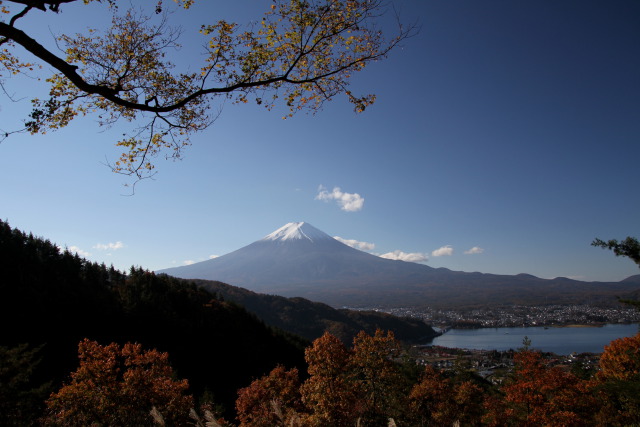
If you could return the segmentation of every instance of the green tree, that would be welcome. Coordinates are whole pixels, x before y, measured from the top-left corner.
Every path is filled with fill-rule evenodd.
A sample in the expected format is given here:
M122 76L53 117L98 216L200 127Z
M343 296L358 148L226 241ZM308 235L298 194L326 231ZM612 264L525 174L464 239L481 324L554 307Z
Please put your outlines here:
M593 246L600 247L606 249L612 250L616 256L622 256L627 257L630 259L640 267L640 243L635 237L628 237L625 239L620 241L613 239L606 241L597 238L590 244Z
M40 348L30 349L27 344L22 344L12 347L0 346L0 425L7 426L18 426L35 425L38 417L42 410L44 400L51 389L51 383L39 384L34 384L33 375L39 364L39 354Z
M275 0L258 23L244 27L224 20L201 26L200 33L207 50L197 71L180 73L169 59L169 51L179 48L179 31L170 27L163 0L152 2L121 12L115 0L1 0L0 6L3 19L0 23L0 76L26 72L40 65L52 68L56 73L47 79L50 89L47 98L33 100L34 107L24 129L34 134L63 127L78 116L97 114L99 125L112 125L121 121L134 123L134 129L116 144L124 151L112 167L114 171L141 177L148 176L154 167L152 158L161 153L177 159L188 144L190 135L209 126L219 113L218 106L226 99L238 104L252 101L271 110L280 100L287 106L289 116L300 110L315 111L338 94L345 94L359 113L376 100L374 95L355 95L348 89L352 75L372 62L386 57L391 50L414 32L415 28L399 28L396 37L386 40L376 24L385 9L382 0ZM91 29L82 34L61 34L55 42L65 51L62 57L31 36L27 30L29 17L35 13L59 13L69 7L104 6L111 16L111 27L105 30ZM186 10L193 6L195 0L173 0ZM25 49L30 54L26 60L18 47Z
M593 246L611 250L614 252L615 256L623 256L630 259L640 267L640 241L636 238L632 237L628 237L621 241L614 239L606 241L597 238L590 244ZM640 301L628 300L619 300L622 302L640 309Z

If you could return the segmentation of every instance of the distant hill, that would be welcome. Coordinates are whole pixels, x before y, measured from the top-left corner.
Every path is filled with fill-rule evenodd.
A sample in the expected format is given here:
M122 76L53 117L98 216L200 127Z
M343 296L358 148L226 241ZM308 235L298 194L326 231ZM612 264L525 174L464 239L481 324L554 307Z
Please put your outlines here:
M407 342L420 343L427 341L438 334L422 321L417 319L401 318L380 312L372 311L337 310L325 304L313 302L299 297L289 298L272 295L259 294L245 289L214 281L194 280L197 285L222 297L226 300L236 302L244 307L266 323L310 340L318 339L326 330L341 339L346 344L351 345L353 339L361 329L370 334L375 333L376 329L391 330L399 340Z
M510 275L458 272L443 268L434 268L421 264L385 259L347 246L307 223L300 222L288 224L252 244L220 257L187 266L166 269L159 271L175 277L221 281L257 292L292 297L302 297L310 300L323 302L334 307L372 307L376 306L453 308L503 305L586 304L611 306L617 304L617 295L622 297L640 289L640 280L635 276L615 283L575 281L567 278L543 279L528 274Z
M622 282L636 284L640 286L640 274L638 275L636 275L630 276L622 280Z

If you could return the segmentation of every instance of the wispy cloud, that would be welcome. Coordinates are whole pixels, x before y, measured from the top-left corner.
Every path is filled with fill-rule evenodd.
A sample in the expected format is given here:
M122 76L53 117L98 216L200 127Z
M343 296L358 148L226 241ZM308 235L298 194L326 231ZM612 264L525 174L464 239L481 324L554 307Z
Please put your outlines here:
M76 246L71 246L69 247L68 248L69 252L74 252L78 255L82 257L87 257L91 255L91 253L85 251Z
M422 263L428 261L428 255L423 253L407 253L400 250L396 250L379 256L383 258L395 260L400 260L409 262Z
M209 259L214 259L219 257L219 255L211 255L210 254Z
M365 251L370 251L374 249L375 248L375 244L366 242L359 241L352 239L344 239L338 236L334 236L334 238L342 243L357 249Z
M475 246L470 249L466 251L464 251L464 254L480 254L484 252L484 249L476 246Z
M450 245L447 245L440 248L433 251L432 251L431 255L435 257L444 256L450 256L452 255L454 250L453 249Z
M120 249L124 247L124 244L120 241L116 241L118 242L103 244L99 243L92 247L95 249L102 250L116 250Z
M182 263L184 263L184 265L190 265L195 264L196 261L190 260L186 260Z
M350 193L342 192L339 187L334 187L330 193L324 186L320 185L315 199L327 202L333 200L335 200L342 210L349 212L354 212L359 211L363 208L364 202L364 198L357 193Z

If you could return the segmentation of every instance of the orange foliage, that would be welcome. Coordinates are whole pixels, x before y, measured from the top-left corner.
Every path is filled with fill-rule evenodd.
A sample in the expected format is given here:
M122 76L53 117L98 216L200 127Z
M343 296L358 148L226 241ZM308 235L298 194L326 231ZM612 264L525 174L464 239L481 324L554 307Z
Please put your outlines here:
M272 370L269 375L252 382L250 386L239 390L239 396L236 402L236 407L241 427L269 427L279 425L287 425L299 417L298 413L303 409L299 389L300 385L297 368L287 371L284 367L280 366Z
M450 382L443 377L436 369L431 366L427 366L420 382L414 386L410 394L411 409L422 423L428 424L433 423L444 425L452 425L455 420L455 414L450 404L452 389Z
M302 425L319 426L373 426L390 424L392 418L397 425L542 426L636 425L640 421L639 336L613 341L602 356L602 370L595 380L583 380L558 366L550 367L539 352L524 350L514 356L515 368L510 380L490 394L467 376L459 373L447 376L429 365L418 383L411 388L409 377L402 375L399 362L401 349L391 333L377 332L373 337L362 332L354 339L353 349L349 350L335 337L326 333L305 350L309 378L298 388L297 370L287 371L280 367L240 392L237 406L242 426Z
M597 402L593 396L590 383L562 370L558 367L547 367L539 353L532 351L523 351L515 355L514 360L516 364L513 381L501 388L505 395L503 405L498 404L490 405L489 413L485 419L499 420L504 418L499 414L491 413L491 411L503 411L512 424L527 426L582 426L590 424Z
M79 351L80 367L71 375L72 381L50 396L47 402L49 413L46 423L58 425L151 425L152 419L150 413L155 406L169 424L185 423L193 404L193 398L186 394L189 385L186 380L172 380L173 372L168 360L168 354L153 350L143 351L141 344L126 343L122 348L116 342L103 347L96 342L86 339L79 343Z
M600 359L600 371L597 376L603 380L613 379L618 380L640 380L640 333L632 337L628 337L617 339L611 342L605 349Z
M456 421L464 425L477 425L482 414L482 404L484 400L483 390L472 382L466 381L456 384L451 380L443 377L441 373L431 366L427 366L420 382L414 386L409 396L411 411L416 420L422 425L453 425Z
M311 376L301 387L302 398L305 405L313 410L308 419L309 424L316 425L349 426L354 425L359 416L358 399L357 391L350 377L348 363L351 354L341 342L332 335L326 333L321 337L315 340L312 345L305 350L305 358L308 364L308 371Z
M598 387L599 397L603 403L597 416L599 421L611 425L640 425L640 333L632 337L621 338L613 341L605 348L600 360L600 370L595 378Z
M401 349L399 343L392 332L385 333L378 329L372 337L362 331L354 338L353 353L350 360L350 368L354 384L358 392L361 410L361 421L367 425L373 425L384 424L389 417L398 418L405 406L404 397L406 393L403 378L400 374L397 364L391 359L399 357Z
M297 371L284 371L284 367L276 369L269 375L253 382L250 387L241 390L237 405L240 420L243 426L289 425L296 422L303 425L334 426L377 425L399 415L404 410L405 382L392 358L399 356L400 348L392 333L377 332L373 337L362 332L354 340L353 350L347 349L340 340L327 332L304 351L310 377L299 387L302 406L296 391Z

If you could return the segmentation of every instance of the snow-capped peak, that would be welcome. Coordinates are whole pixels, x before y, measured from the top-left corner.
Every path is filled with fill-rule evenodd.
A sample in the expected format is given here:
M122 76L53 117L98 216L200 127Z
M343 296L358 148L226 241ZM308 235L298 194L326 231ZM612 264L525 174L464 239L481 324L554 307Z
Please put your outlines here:
M322 239L331 239L330 236L307 223L303 222L292 222L287 224L263 238L262 241L276 241L299 240L305 239L311 241L311 242Z

